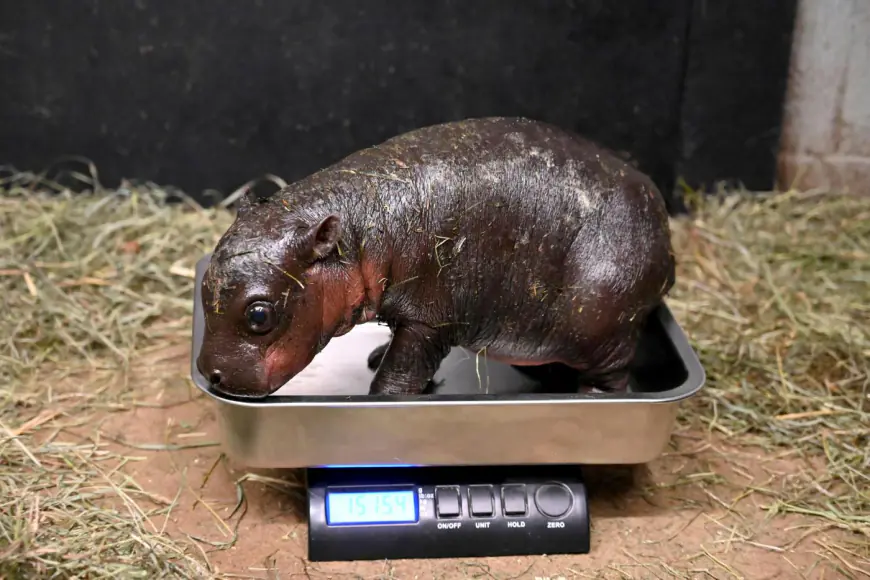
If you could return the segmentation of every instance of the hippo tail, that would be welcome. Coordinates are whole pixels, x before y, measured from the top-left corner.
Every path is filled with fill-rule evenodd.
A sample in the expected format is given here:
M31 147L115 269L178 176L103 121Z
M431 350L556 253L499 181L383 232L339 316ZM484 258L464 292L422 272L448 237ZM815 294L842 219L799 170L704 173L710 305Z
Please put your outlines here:
M666 274L660 294L658 302L656 306L663 306L666 300L676 283L676 258L671 247L668 252L669 262Z

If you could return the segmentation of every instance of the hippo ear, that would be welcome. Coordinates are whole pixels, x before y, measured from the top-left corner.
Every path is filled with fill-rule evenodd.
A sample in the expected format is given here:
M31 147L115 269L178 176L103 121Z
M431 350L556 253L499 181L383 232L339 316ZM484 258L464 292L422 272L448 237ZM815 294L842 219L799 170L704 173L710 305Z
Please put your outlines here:
M248 187L241 196L237 199L237 213L240 214L247 212L255 203L256 199L256 195L252 188Z
M317 260L327 256L335 250L337 244L341 234L341 222L340 217L334 214L330 214L315 225L307 229L302 235L301 248L303 255L310 256L310 260Z

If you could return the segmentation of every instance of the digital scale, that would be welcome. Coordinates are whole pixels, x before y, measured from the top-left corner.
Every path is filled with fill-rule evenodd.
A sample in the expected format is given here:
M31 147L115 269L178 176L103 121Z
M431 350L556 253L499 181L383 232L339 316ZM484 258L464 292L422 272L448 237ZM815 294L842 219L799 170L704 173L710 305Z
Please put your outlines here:
M309 561L334 561L567 554L584 554L590 552L590 515L580 465L637 464L657 459L669 441L680 401L697 393L705 382L705 373L687 339L665 304L653 312L641 336L627 393L590 395L571 392L554 384L559 378L536 379L532 374L458 348L452 349L434 377L442 385L427 395L370 397L367 390L373 374L366 364L371 350L389 340L389 329L374 323L362 324L330 342L307 367L273 395L258 401L233 399L214 392L195 366L205 329L200 289L210 255L196 263L191 369L193 383L215 402L225 454L249 468L306 468Z
M308 559L312 561L330 561L473 557L548 554L584 554L590 551L590 527L586 491L577 466L500 466L486 467L322 468L307 470L309 529Z

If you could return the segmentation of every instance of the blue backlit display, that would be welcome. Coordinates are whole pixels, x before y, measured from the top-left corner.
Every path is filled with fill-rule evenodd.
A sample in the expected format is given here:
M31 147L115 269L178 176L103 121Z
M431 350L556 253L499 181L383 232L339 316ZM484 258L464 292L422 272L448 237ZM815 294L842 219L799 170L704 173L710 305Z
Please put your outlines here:
M414 523L418 521L418 504L416 491L410 490L386 490L384 491L354 491L328 492L326 500L326 516L328 525L352 525L402 523Z

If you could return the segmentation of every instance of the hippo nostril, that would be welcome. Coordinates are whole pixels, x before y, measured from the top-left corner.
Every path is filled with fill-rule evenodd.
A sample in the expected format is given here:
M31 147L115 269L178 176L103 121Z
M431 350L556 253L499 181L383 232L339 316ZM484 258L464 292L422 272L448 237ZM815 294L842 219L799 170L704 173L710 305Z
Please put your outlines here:
M209 381L211 385L220 385L222 378L221 371L214 370L209 376Z

